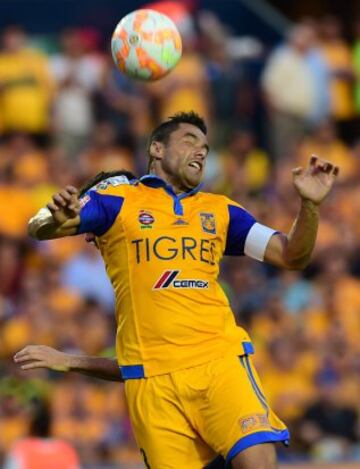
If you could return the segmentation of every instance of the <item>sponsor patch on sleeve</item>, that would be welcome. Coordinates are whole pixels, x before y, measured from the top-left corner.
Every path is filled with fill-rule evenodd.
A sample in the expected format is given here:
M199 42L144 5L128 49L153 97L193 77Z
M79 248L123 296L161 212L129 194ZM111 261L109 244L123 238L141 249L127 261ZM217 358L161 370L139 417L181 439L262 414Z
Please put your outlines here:
M81 208L83 208L91 199L91 197L88 194L84 195L81 199L80 197L79 203Z

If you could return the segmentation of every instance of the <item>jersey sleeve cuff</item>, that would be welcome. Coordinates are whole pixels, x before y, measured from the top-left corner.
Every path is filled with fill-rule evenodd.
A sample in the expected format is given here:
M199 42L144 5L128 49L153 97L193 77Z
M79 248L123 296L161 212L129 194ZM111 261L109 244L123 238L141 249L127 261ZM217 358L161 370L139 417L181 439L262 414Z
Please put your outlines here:
M251 228L248 233L245 243L244 250L245 255L260 261L263 261L264 259L266 248L271 237L278 232L266 226L259 223L255 223Z

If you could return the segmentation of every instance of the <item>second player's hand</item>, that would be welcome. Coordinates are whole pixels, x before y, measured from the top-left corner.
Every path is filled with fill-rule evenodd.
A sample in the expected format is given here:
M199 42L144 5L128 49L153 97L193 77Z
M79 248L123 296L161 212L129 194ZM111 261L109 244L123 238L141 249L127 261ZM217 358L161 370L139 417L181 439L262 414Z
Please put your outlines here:
M317 205L319 205L329 193L335 182L339 173L339 168L328 161L322 160L313 155L310 160L310 164L306 170L300 167L293 170L293 181L296 189L302 199L310 201Z
M15 354L14 359L15 363L19 364L22 370L28 370L42 368L46 368L52 370L66 372L70 370L70 356L67 354L54 349L48 346L42 345L29 345L24 348Z
M60 225L72 218L74 218L79 215L80 209L80 205L78 197L78 191L75 187L71 186L67 186L61 190L57 193L53 195L52 200L47 206L51 213L55 222Z

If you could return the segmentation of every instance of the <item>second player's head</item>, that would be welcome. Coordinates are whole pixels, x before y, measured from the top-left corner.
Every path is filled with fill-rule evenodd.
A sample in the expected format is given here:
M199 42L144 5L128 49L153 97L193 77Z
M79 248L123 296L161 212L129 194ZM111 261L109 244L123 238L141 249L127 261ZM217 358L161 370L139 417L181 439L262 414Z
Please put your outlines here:
M196 187L202 181L204 173L206 159L209 148L207 138L207 129L204 120L194 112L184 112L176 114L158 126L152 133L149 140L148 151L150 160L149 165L149 172L153 173L161 177L180 191L186 191Z
M80 188L79 192L79 196L80 200L90 189L95 189L97 185L111 178L115 178L118 176L125 177L125 182L127 178L129 183L136 180L138 178L134 174L129 171L121 169L122 170L117 170L106 172L101 172L88 181ZM97 248L96 236L90 232L85 234L85 240L89 243L94 244Z

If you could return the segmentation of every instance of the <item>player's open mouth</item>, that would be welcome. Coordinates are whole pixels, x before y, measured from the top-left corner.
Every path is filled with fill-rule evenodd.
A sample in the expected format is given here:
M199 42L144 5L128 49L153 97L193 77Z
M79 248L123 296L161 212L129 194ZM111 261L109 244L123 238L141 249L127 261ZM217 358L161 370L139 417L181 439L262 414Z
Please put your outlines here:
M201 171L202 171L203 166L201 162L197 161L192 161L187 165L189 166L196 169L196 170Z

